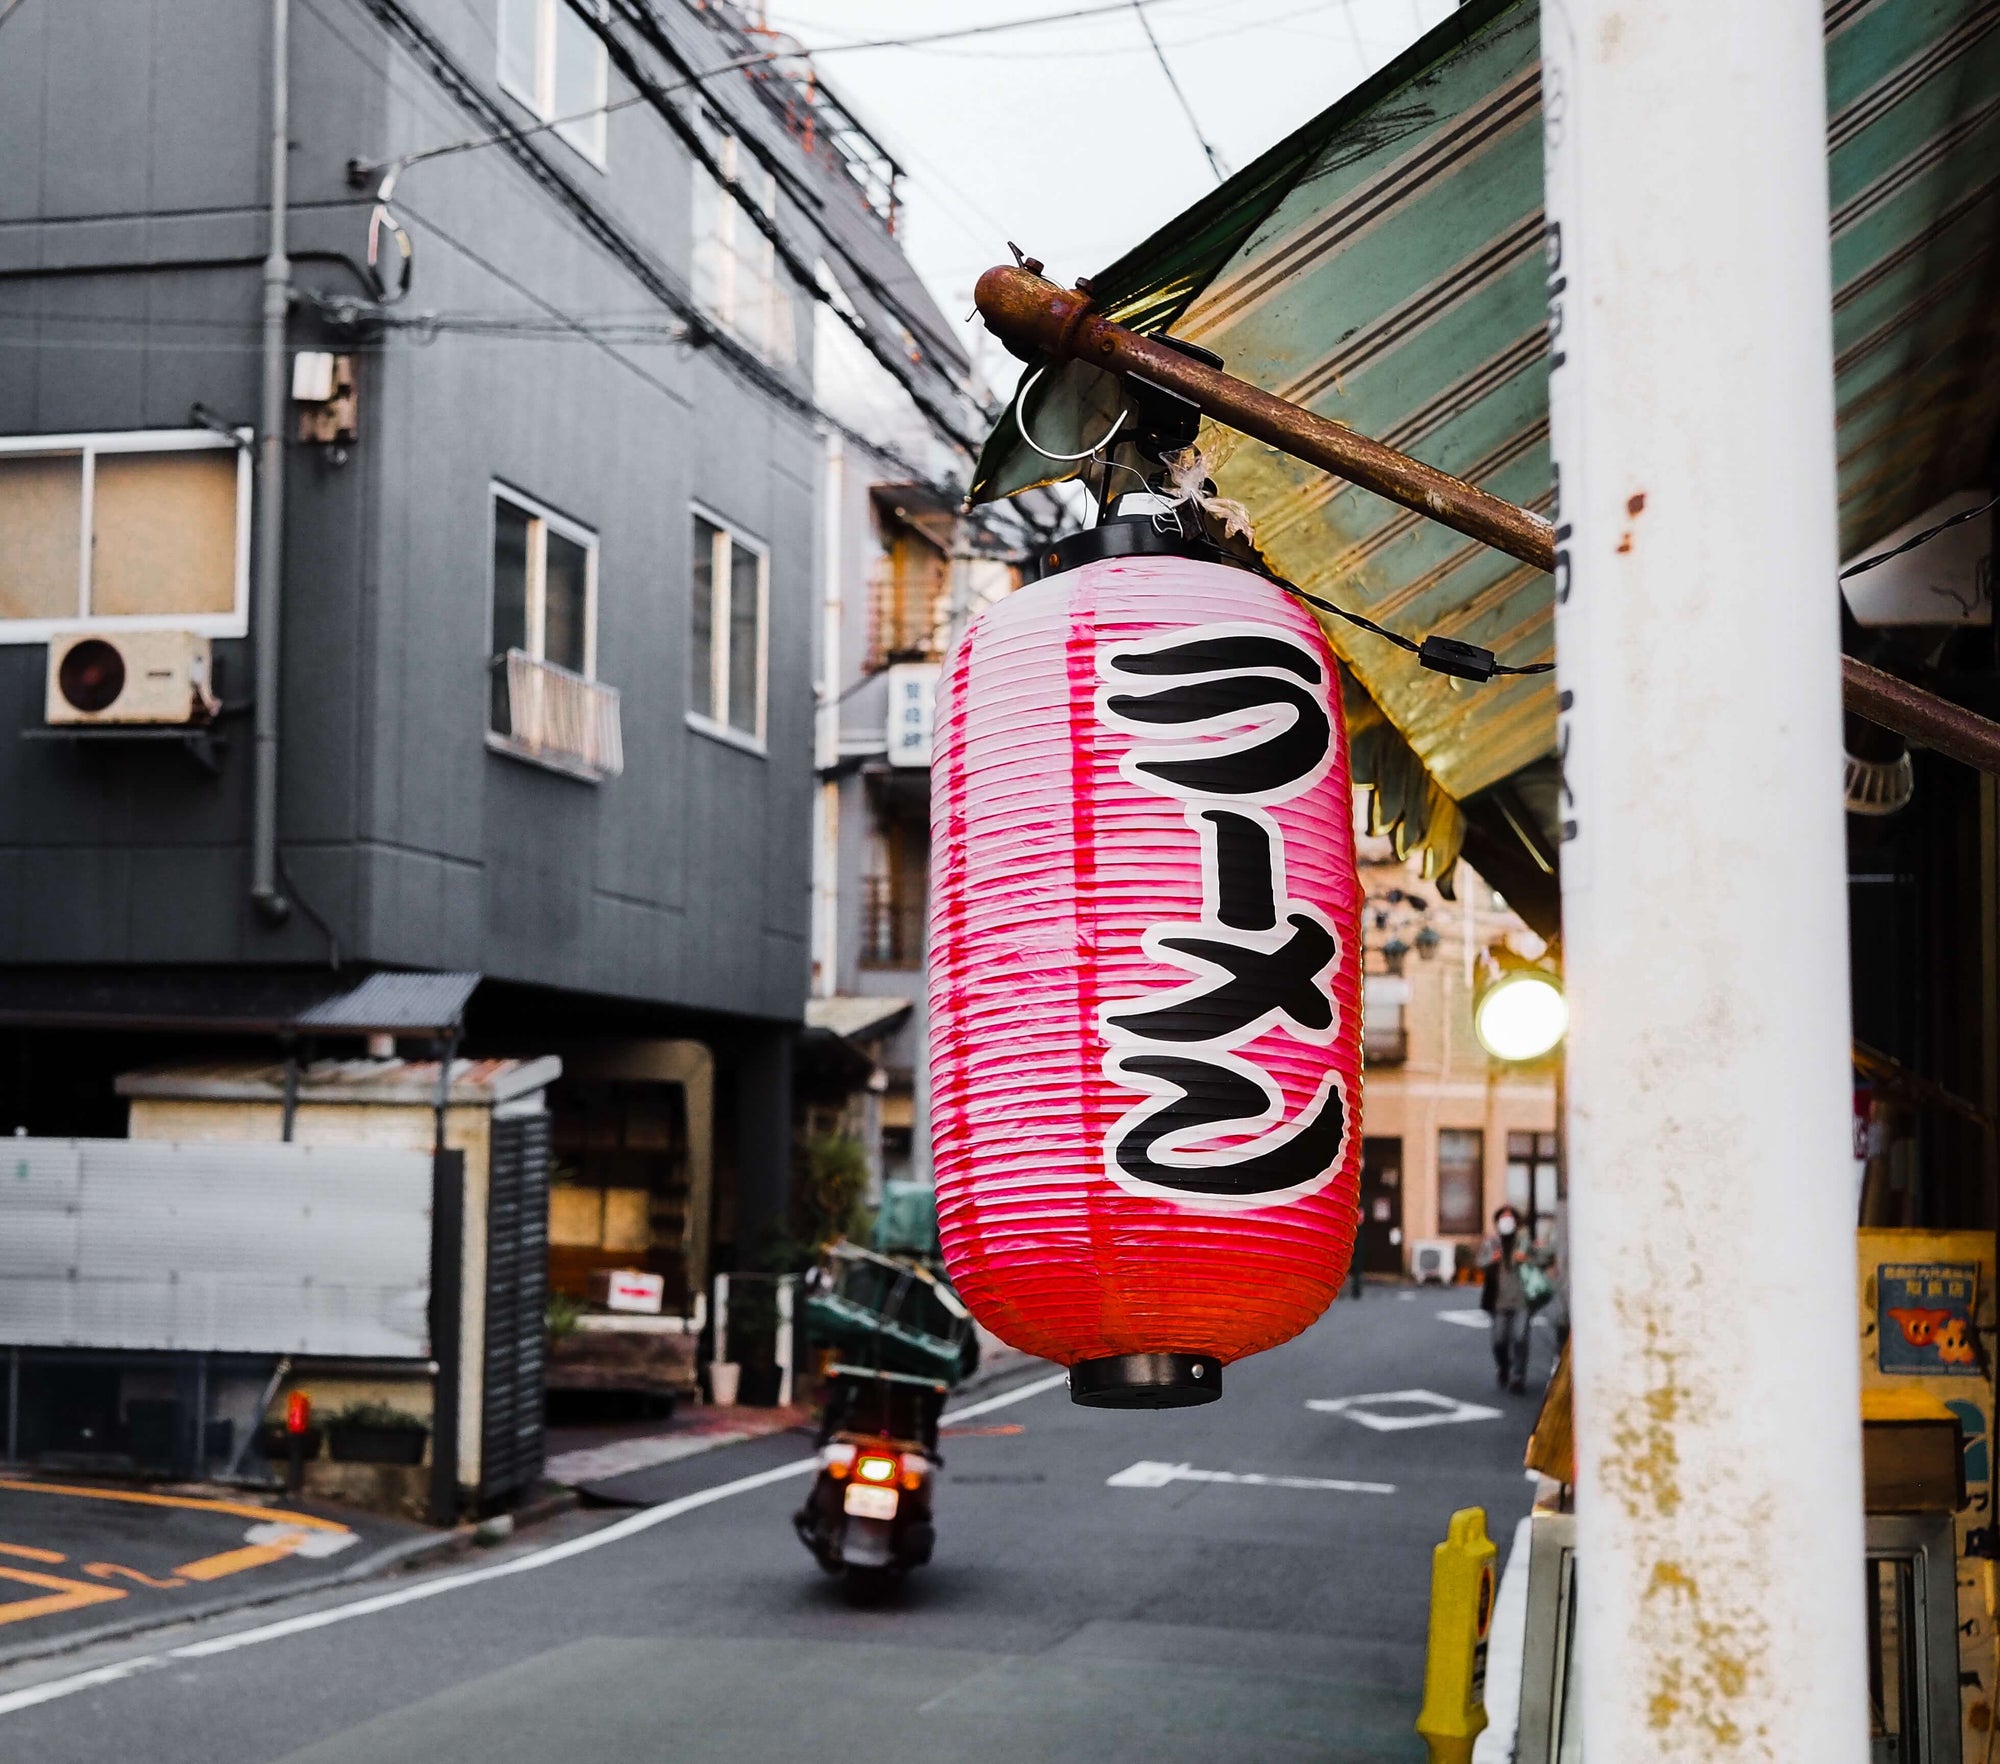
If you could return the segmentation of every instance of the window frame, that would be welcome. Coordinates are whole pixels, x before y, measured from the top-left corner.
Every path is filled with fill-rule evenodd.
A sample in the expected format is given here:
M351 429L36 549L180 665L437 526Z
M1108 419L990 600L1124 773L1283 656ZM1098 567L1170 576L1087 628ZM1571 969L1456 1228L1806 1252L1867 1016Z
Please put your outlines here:
M696 125L722 171L719 179L697 158L691 169L698 184L704 180L714 193L714 236L705 239L700 229L703 200L698 193L689 205L693 223L692 258L696 262L707 247L716 259L715 299L709 316L768 364L784 367L798 364L799 346L793 280L773 241L748 216L751 205L775 224L780 207L777 176L745 149L741 136L722 119L703 109ZM749 321L752 291L762 296L755 324ZM746 255L751 249L758 253L754 265ZM744 287L754 278L756 290Z
M76 631L183 630L215 638L239 638L248 635L249 590L254 474L248 429L231 434L206 429L103 431L0 437L0 457L77 455L82 472L76 614L62 618L0 619L0 646L39 644ZM230 612L98 615L88 611L92 571L95 461L99 455L233 450L237 457L235 564Z
M585 550L584 667L579 677L595 682L598 656L599 572L599 534L500 479L489 483L487 539L486 658L489 666L502 652L495 649L494 605L497 586L494 556L497 538L497 504L504 500L529 517L531 523L525 601L527 653L541 665L562 668L546 657L546 533L551 530ZM489 735L505 740L489 728Z
M515 5L534 8L534 91L527 91L510 76L507 62L505 20L496 16L496 79L501 90L518 102L555 135L600 172L608 168L609 55L602 41L596 38L596 110L586 118L563 124L556 124L555 94L559 14L565 8L603 14L595 0L583 0L574 7L569 0L499 0L498 14ZM578 129L591 128L591 138L580 138Z
M1436 1129L1434 1149L1434 1193L1437 1235L1453 1237L1482 1237L1487 1229L1486 1180L1487 1135L1484 1128L1441 1125ZM1453 1162L1451 1167L1456 1171L1468 1169L1473 1179L1473 1224L1470 1228L1446 1223L1444 1201L1446 1168L1445 1145L1449 1135L1463 1136L1471 1141L1474 1154L1469 1166Z
M688 624L690 656L693 660L692 617L692 546L697 518L716 529L711 551L710 651L706 709L688 708L685 722L695 731L761 757L768 755L770 548L706 504L691 502L688 533L690 566ZM747 732L729 722L729 688L733 643L732 619L734 587L731 553L739 544L758 558L757 589L758 593L755 733ZM690 690L695 675L690 667Z

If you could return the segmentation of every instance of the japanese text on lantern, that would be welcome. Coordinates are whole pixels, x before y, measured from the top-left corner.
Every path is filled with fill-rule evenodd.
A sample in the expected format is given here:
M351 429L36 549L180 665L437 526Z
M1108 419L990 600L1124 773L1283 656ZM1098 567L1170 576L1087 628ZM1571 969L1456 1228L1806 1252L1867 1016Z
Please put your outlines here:
M1142 1098L1111 1127L1105 1142L1106 1174L1138 1192L1262 1203L1312 1192L1342 1167L1349 1112L1339 1072L1329 1068L1302 1112L1287 1122L1282 1088L1246 1049L1274 1027L1311 1046L1331 1046L1340 1029L1327 978L1342 958L1339 933L1322 907L1289 894L1284 832L1268 809L1311 789L1325 774L1334 741L1323 661L1296 637L1268 625L1231 623L1175 630L1101 651L1097 713L1102 726L1133 741L1120 772L1136 788L1180 802L1201 854L1201 918L1150 926L1140 940L1148 958L1190 976L1176 987L1111 1002L1100 1013L1106 1079ZM1214 1139L1268 1123L1268 1130L1218 1147Z

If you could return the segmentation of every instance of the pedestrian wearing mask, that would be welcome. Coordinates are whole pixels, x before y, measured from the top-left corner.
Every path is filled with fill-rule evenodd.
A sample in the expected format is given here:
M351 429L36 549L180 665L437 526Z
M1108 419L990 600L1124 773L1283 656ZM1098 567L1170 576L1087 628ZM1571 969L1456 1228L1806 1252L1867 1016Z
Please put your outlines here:
M1532 1309L1522 1274L1530 1253L1522 1234L1519 1217L1511 1206L1503 1206L1493 1215L1494 1233L1482 1246L1480 1260L1483 1271L1482 1307L1489 1315L1497 1384L1518 1394L1525 1391Z

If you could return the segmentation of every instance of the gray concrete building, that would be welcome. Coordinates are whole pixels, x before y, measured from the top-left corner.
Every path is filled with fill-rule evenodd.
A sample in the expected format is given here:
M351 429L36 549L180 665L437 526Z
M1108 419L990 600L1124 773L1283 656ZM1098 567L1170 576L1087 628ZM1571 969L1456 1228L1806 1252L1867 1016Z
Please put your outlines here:
M818 396L817 348L830 335L914 413L927 460L887 447L852 482L916 481L973 428L965 358L895 243L897 166L835 98L726 7L662 0L63 0L9 17L0 59L0 603L0 1131L121 1135L118 1074L278 1032L302 1061L360 1052L298 1002L381 970L478 974L457 1045L468 1054L565 1057L550 1103L558 1179L651 1193L652 1240L556 1244L557 1283L650 1256L681 1304L783 1227L793 1142L792 1057L811 987L817 647L823 639L828 459L872 442ZM851 951L854 991L912 979Z

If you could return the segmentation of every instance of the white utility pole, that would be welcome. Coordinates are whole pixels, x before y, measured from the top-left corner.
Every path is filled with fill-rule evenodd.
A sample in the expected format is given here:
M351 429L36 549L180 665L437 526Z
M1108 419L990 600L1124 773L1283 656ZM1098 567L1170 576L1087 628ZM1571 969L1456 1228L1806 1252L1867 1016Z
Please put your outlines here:
M1554 453L1559 469L1558 672L1565 779L1562 884L1572 1028L1568 1058L1583 1756L1592 1763L1758 1760L1861 1764L1868 1758L1853 1216L1822 10L1818 0L1542 0Z

